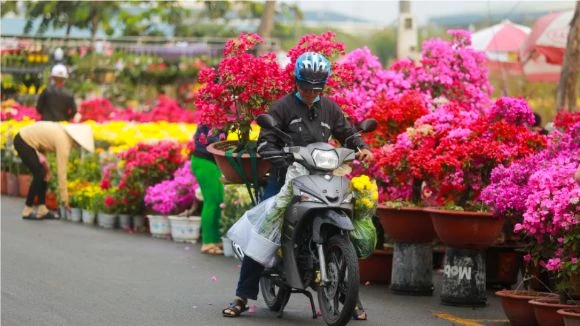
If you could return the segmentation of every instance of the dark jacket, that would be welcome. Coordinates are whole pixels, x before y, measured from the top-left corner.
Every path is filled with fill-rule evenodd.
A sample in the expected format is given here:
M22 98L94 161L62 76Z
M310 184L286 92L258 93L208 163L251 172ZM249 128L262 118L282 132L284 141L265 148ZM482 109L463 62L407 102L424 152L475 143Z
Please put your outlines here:
M36 109L44 121L68 121L73 118L77 111L77 109L73 94L69 91L65 89L60 89L52 85L51 85L42 92L38 99Z
M220 140L218 135L211 135L211 128L206 125L199 125L194 136L195 147L192 155L209 160L215 162L213 155L207 151L207 146ZM202 138L205 138L205 141L202 141Z
M333 101L325 97L321 97L310 110L293 92L280 99L272 104L268 113L275 119L280 129L291 136L295 146L305 146L312 143L319 142L327 142L332 135L335 138L343 145L352 149L360 148L370 149L358 135L348 140L348 144L344 144L344 140L355 133L356 131L350 124L337 104ZM261 129L258 141L258 152L279 150L284 146L284 142L271 130Z

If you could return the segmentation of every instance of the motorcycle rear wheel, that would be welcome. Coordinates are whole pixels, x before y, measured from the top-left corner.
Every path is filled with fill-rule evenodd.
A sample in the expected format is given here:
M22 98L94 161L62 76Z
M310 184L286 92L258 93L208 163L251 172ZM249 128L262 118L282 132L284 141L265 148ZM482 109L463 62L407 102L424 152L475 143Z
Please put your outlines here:
M279 311L282 306L287 302L291 294L291 290L288 288L284 288L280 287L273 282L270 278L266 277L260 277L260 290L266 304L270 310L275 311Z
M324 246L327 276L329 280L329 284L318 287L318 300L322 316L327 325L332 326L345 326L350 320L358 298L359 282L359 268L356 253L353 245L347 236L343 235L333 235Z

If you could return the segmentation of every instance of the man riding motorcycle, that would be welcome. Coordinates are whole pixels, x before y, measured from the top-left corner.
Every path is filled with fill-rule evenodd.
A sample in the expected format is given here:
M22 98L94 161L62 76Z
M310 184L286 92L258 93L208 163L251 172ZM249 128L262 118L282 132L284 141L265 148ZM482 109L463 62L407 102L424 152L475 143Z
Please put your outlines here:
M322 96L322 92L330 73L330 62L320 53L308 52L301 55L298 59L295 66L295 73L296 89L289 94L273 103L268 113L275 119L278 127L292 138L294 146L304 146L317 142L327 142L331 136L338 140L342 145L358 151L357 158L362 161L370 162L373 156L368 147L348 122L340 108L334 101ZM247 255L243 259L235 298L223 312L223 317L237 317L247 309L247 299L257 300L260 278L265 267ZM270 159L272 166L266 188L264 192L264 200L277 194L283 186L289 164L284 157ZM285 145L283 140L273 130L261 129L258 141L258 152L278 151ZM366 319L366 314L359 303L352 318L357 319ZM349 137L351 137L346 145L344 141Z

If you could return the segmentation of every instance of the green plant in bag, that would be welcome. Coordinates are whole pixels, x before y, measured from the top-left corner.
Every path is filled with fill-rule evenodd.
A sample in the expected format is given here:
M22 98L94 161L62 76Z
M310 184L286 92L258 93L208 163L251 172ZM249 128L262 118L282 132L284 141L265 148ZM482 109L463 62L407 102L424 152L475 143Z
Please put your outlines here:
M353 219L354 230L350 232L351 239L356 251L358 258L363 259L367 258L371 256L376 246L377 240L377 235L376 230L371 218L360 218L358 219Z

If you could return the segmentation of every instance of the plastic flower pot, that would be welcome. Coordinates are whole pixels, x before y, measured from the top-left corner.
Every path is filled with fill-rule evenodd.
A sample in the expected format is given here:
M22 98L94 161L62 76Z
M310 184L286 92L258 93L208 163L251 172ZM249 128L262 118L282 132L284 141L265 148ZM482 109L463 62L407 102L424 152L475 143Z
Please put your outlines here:
M169 218L171 229L171 235L174 241L179 242L183 242L196 243L199 238L200 234L201 224L201 217L197 216L192 217L170 216L167 218Z
M557 312L560 309L576 308L580 307L578 305L561 304L558 297L546 297L530 300L529 302L533 307L535 316L539 326L565 326L563 316Z
M145 220L145 216L139 215L134 215L132 219L132 223L133 231L138 233L145 232L146 228Z
M429 212L431 216L434 228L439 238L445 245L456 248L469 249L484 249L490 246L497 238L500 235L504 220L493 217L491 213L481 212L455 211L436 208L425 208L425 211Z
M496 296L500 297L501 303L505 314L509 320L511 325L516 326L537 326L538 324L534 312L534 308L529 302L530 300L545 297L557 297L557 295L549 292L539 292L523 290L503 290L495 292Z
M580 306L576 307L578 308L569 308L561 309L557 310L557 313L563 317L564 322L566 326L580 326Z
M18 176L12 173L8 173L6 177L6 185L7 191L6 189L6 194L10 196L18 196L19 194L19 183Z
M67 219L67 210L65 206L61 205L59 207L59 212L60 220L64 221L65 220Z
M225 152L231 149L235 149L238 144L238 141L222 141L210 144L207 148L208 152L213 154L217 165L226 179L231 183L244 183L243 179L236 171L226 156ZM241 159L242 161L242 168L248 179L248 181L253 182L254 178L252 170L251 158L249 154L243 154ZM257 155L257 176L259 180L264 179L265 174L270 170L270 163L266 160L262 160ZM238 157L234 152L233 157ZM233 159L237 161L237 158Z
M156 238L166 238L171 235L171 230L170 221L167 216L159 215L147 215L149 222L149 229L152 236Z
M115 214L111 214L102 212L98 212L98 226L103 228L110 229L114 229L117 225L117 215Z
M84 209L82 209L82 222L85 224L89 225L93 225L95 224L96 214L97 213Z
M82 218L82 211L80 208L72 207L71 208L70 215L68 215L68 220L72 221L73 222L81 222Z
M30 188L31 183L33 178L32 175L26 174L25 174L18 175L19 192L19 196L22 197L26 197Z
M393 257L393 252L392 248L386 247L382 250L378 249L373 251L373 254L369 257L365 259L359 260L359 266L360 280L363 284L367 282L381 284L389 284L391 280Z
M123 229L124 230L131 230L132 226L132 219L131 215L127 214L119 214L119 228Z
M378 205L377 210L377 215L385 232L394 242L409 243L429 243L437 237L432 222L430 214L419 207L409 207L393 208L383 205Z

